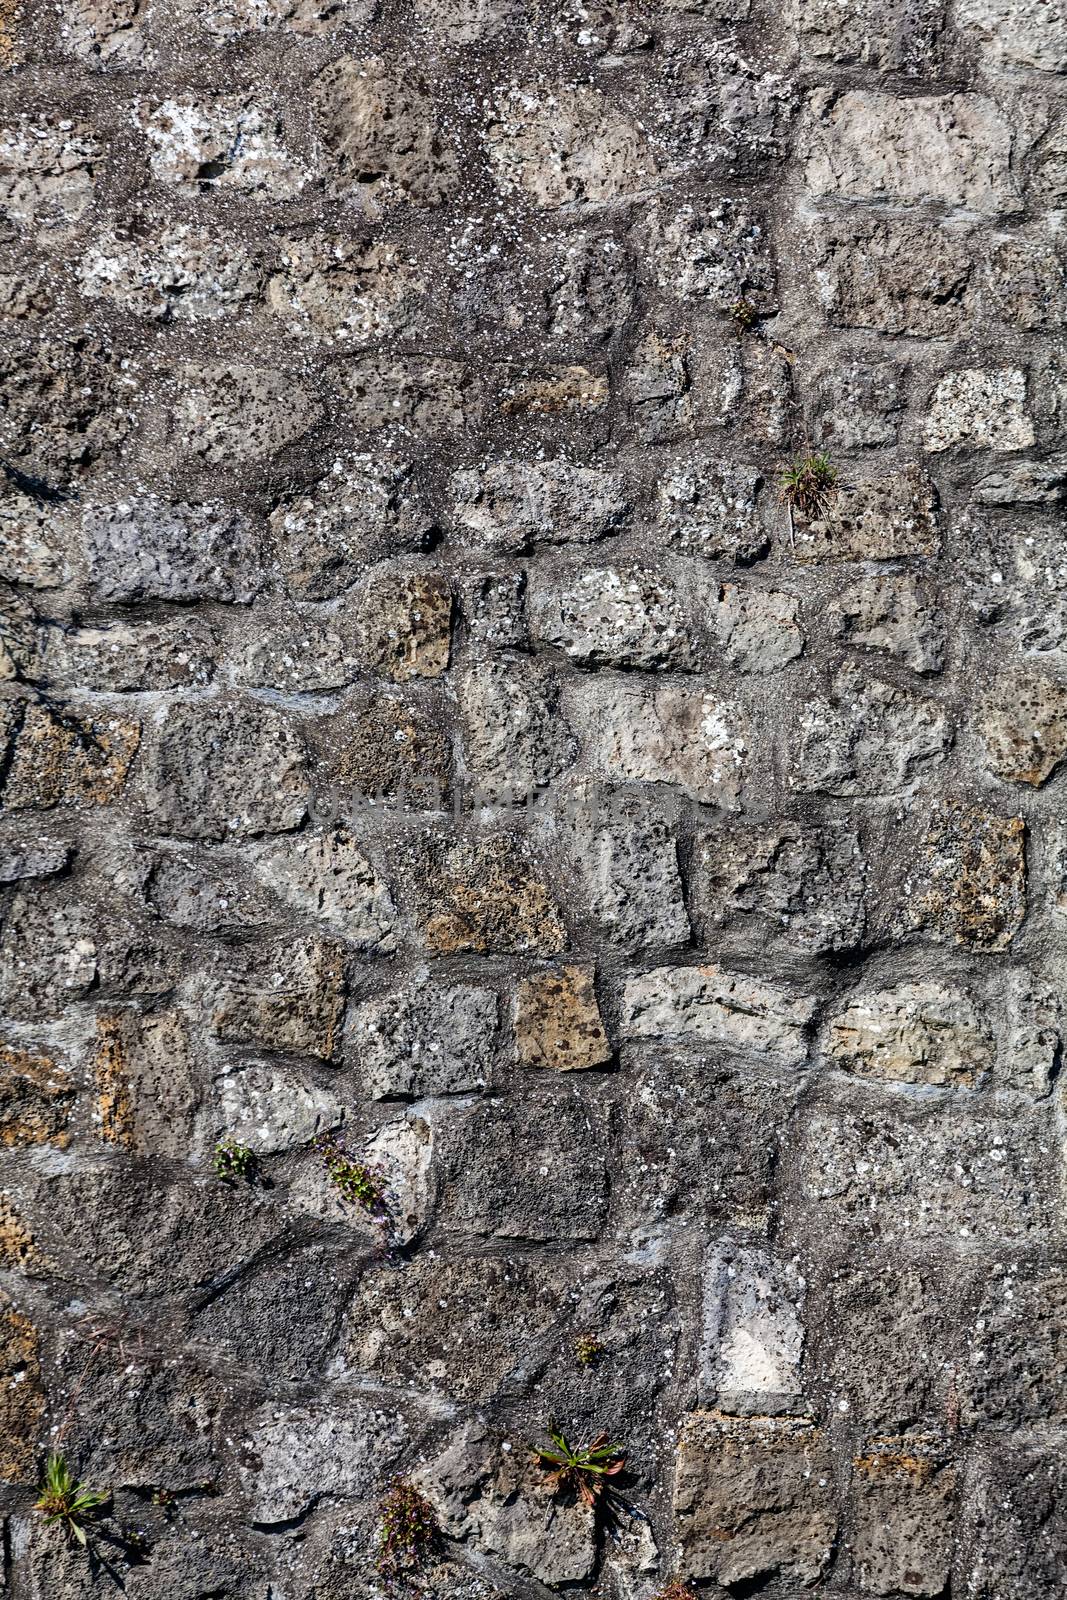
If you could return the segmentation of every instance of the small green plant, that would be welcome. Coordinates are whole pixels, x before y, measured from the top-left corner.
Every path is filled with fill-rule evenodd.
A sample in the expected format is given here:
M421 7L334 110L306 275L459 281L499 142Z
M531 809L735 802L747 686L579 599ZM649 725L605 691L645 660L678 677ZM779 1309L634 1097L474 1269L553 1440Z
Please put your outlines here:
M47 1524L60 1523L66 1533L84 1547L87 1543L86 1524L109 1499L109 1492L90 1489L76 1481L64 1456L56 1451L48 1455L34 1508L43 1515Z
M605 1355L605 1348L599 1339L591 1333L583 1333L576 1338L574 1344L574 1356L579 1365L586 1367L594 1366Z
M745 333L751 331L761 319L761 315L755 304L745 296L732 303L730 314L739 333Z
M316 1145L328 1177L344 1201L359 1205L373 1217L382 1221L389 1220L388 1193L384 1175L376 1168L353 1157L336 1134L324 1134L318 1138Z
M780 475L780 498L789 508L809 520L815 519L826 511L837 483L838 473L826 453L818 452L807 455L798 455Z
M378 1553L377 1564L379 1575L388 1581L421 1568L439 1535L439 1524L432 1506L412 1483L396 1478L379 1506Z
M226 1136L216 1144L213 1162L215 1174L222 1182L232 1183L241 1181L253 1182L258 1172L258 1160L252 1149L230 1136Z
M625 1457L620 1454L621 1446L608 1443L609 1434L601 1432L587 1444L572 1447L557 1424L550 1420L546 1428L552 1448L532 1446L533 1455L538 1465L547 1471L556 1489L574 1491L585 1506L594 1507L611 1486L607 1480L621 1473L625 1466Z

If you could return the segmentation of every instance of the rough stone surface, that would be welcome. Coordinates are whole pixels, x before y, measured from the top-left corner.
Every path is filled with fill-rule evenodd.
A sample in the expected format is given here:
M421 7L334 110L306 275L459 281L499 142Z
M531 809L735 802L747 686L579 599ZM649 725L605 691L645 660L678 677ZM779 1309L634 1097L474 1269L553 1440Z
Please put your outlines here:
M684 1584L711 1600L1055 1600L1067 1590L1064 976L1067 953L1067 357L1067 26L1050 0L0 0L0 1584L9 1600L367 1600L421 1595L463 1600L662 1600ZM627 1462L592 1509L532 1457L551 1418L579 1446L605 1435ZM383 1502L395 1480L419 1486L440 1527L424 1561L381 1572ZM32 1509L50 1448L105 1499L80 1544ZM822 493L805 495L804 461L826 452Z

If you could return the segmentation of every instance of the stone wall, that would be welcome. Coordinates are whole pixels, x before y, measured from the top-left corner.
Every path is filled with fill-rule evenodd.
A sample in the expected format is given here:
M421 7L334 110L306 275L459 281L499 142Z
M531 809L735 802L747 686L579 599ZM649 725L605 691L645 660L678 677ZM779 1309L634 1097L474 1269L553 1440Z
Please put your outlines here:
M1 632L0 730L1 1510L11 1600L68 1600L121 1588L134 1600L358 1600L386 1593L650 1600L673 1576L714 1595L1039 1599L1067 1588L1067 1319L1059 1012L1067 920L1067 357L1064 353L1067 21L1051 0L28 0L0 7ZM554 1488L529 1454L551 1417L580 1441L606 1430L626 1455L609 1516ZM440 1529L421 1572L380 1572L379 1504L395 1478L418 1487ZM87 1520L87 1548L31 1510L47 1448L110 1499ZM782 467L819 451L830 458L816 502L782 499Z

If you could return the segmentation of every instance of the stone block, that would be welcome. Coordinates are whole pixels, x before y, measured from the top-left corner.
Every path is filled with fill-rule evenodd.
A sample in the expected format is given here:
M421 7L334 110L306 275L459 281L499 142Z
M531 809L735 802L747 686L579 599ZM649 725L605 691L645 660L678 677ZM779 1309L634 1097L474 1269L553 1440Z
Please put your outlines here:
M810 103L805 179L813 195L853 202L952 207L982 216L995 216L1017 210L1019 198L1010 166L1011 134L1007 121L993 101L973 93L904 98L869 90L851 89L839 94L831 90L817 90Z
M618 474L573 465L562 459L544 462L488 461L480 467L461 469L450 478L450 524L453 536L464 544L491 554L519 554L541 544L594 543L616 530L627 518L629 502Z
M834 1504L832 1459L827 1437L808 1421L781 1417L731 1418L713 1411L692 1413L685 1418L679 1442L673 1501L684 1573L730 1587L772 1574L806 1585L814 1583L826 1568L836 1535L837 1515Z
M222 973L210 990L210 1032L221 1041L331 1060L337 1048L344 1009L344 971L340 949L315 939L281 945Z
M522 980L518 986L515 1003L514 1030L518 1059L523 1066L565 1072L602 1066L611 1059L612 1052L604 1027L594 987L592 968L573 965L547 969Z
M148 821L157 831L190 839L216 840L297 829L306 815L310 794L303 743L287 718L275 709L253 701L214 700L189 702L171 707L146 735L141 770Z
M969 1087L986 1078L995 1060L996 1044L990 1025L966 993L936 982L904 983L886 991L857 993L830 1019L827 1052L829 1061L848 1073L884 1082Z
M498 1048L499 1000L494 990L466 985L445 985L431 980L428 968L422 967L404 987L364 1001L354 1008L349 1037L356 1054L356 1068L363 1090L376 1098L421 1098L426 1095L474 1092L488 1087L493 1080Z
M767 1416L806 1411L801 1370L804 1336L801 1312L805 1284L794 1262L777 1259L764 1249L725 1241L711 1247L704 1262L703 1324L698 1389L700 1402L730 1415Z
M752 824L730 822L697 831L689 878L689 910L703 943L718 945L724 937L755 948L815 954L855 948L862 940L866 925L865 878L867 867L856 833L846 826L808 827L790 823Z
M783 1066L803 1064L808 1051L807 1035L815 1010L812 999L793 996L774 985L711 966L661 968L627 979L623 990L621 1027L626 1038L702 1048L715 1045L771 1057Z

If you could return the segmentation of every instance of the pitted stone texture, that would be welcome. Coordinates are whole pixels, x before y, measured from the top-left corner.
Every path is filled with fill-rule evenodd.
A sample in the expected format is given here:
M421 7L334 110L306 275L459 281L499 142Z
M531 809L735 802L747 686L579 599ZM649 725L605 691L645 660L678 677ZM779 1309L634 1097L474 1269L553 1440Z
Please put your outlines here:
M804 1280L794 1263L776 1259L763 1249L725 1242L710 1249L704 1264L703 1328L699 1370L699 1397L702 1404L714 1405L730 1415L775 1415L806 1410L802 1392L801 1359L804 1346L804 1330L800 1312L804 1293Z
M832 1466L829 1443L822 1431L806 1421L768 1417L734 1419L715 1412L693 1412L686 1418L679 1443L673 1505L680 1532L683 1570L690 1576L732 1586L772 1572L806 1585L816 1581L828 1563L838 1524L830 1485Z
M1063 1492L1060 1455L1056 1445L1049 1446L1040 1438L1022 1438L982 1455L976 1464L973 1501L964 1507L963 1536L974 1541L974 1557L968 1587L975 1600L1032 1600L1033 1595L1054 1596L1063 1583L1063 1547L1067 1534L1067 1504Z
M1003 678L977 711L978 729L986 749L989 768L1002 780L1038 788L1050 778L1067 755L1067 689L1050 679L1012 675Z
M684 602L674 582L642 567L594 567L566 575L560 587L538 586L532 590L528 601L532 633L538 642L558 648L579 665L596 667L606 665L651 671L668 667L687 669L694 665L694 649Z
M440 1224L448 1233L531 1242L596 1239L607 1217L608 1196L605 1138L602 1120L577 1097L529 1095L511 1103L510 1115L502 1117L500 1101L479 1101L438 1124L435 1156ZM551 1118L553 1161L547 1165L538 1130L546 1125ZM581 1173L580 1185L560 1185L559 1171Z
M278 29L300 35L324 33L345 25L359 26L374 20L377 0L210 0L203 6L196 0L195 13L200 25L210 34L229 39L248 33Z
M636 124L592 86L559 84L551 88L533 83L512 88L498 97L485 133L486 148L497 179L506 193L517 188L526 200L545 210L613 201L646 187L656 171L647 141Z
M138 65L143 59L146 47L145 31L146 9L145 0L68 0L63 8L64 22L61 37L61 46L80 57L101 65Z
M566 1072L602 1066L611 1059L612 1051L606 1035L597 1000L591 967L565 966L539 972L521 981L516 992L514 1020L515 1043L519 1060L523 1066Z
M70 522L57 507L16 490L0 497L0 579L7 583L22 584L37 590L49 590L61 585L69 578L68 548Z
M624 951L635 952L689 944L690 926L684 903L676 843L662 808L631 792L607 785L583 784L564 796L565 814L561 824L562 840L573 875L581 884L596 934Z
M813 366L806 385L806 409L810 436L814 443L833 452L847 452L895 445L898 439L905 400L905 370L898 362L844 359L838 351L833 356Z
M940 543L936 493L930 479L914 464L898 472L837 485L822 517L808 522L794 516L795 532L793 548L799 561L844 560L886 560L909 556L935 556Z
M562 459L543 463L490 462L479 468L468 468L454 474L449 485L452 504L450 519L455 537L477 549L494 554L519 554L539 544L594 543L615 530L624 520L630 507L618 475L573 465Z
M0 1046L0 1144L8 1148L46 1144L62 1149L69 1143L69 1124L75 1101L75 1084L68 1070L50 1057L33 1054L8 1043Z
M641 782L673 785L692 798L732 811L738 810L749 735L740 708L712 692L685 685L659 687L650 691L620 681L608 689L597 681L585 688L571 691L571 702L578 708L582 726L588 729L584 750L591 767L611 782Z
M884 72L899 72L910 77L934 76L941 61L941 37L945 16L945 0L858 0L845 9L833 0L795 0L795 14L803 60L862 66Z
M993 67L1011 70L1030 69L1051 73L1067 72L1067 21L1057 9L1041 0L963 0L958 9L958 20L961 26L975 32L981 41L981 49Z
M142 775L147 816L157 832L182 838L215 840L297 829L306 815L310 794L303 743L287 719L274 708L253 702L212 700L185 703L170 707L156 727L146 731Z
M616 1184L617 1203L641 1236L671 1219L702 1236L734 1228L765 1237L775 1214L776 1171L792 1136L789 1130L800 1085L776 1070L781 1058L771 1055L771 1071L762 1074L757 1056L745 1056L729 1065L718 1038L696 1038L691 1034L685 1040L665 1036L662 1046L642 1039L623 1047L621 1065L634 1089L622 1110L622 1147L642 1154L640 1160L627 1163ZM679 1045L692 1045L693 1055L682 1054Z
M832 324L892 334L919 336L945 336L976 309L975 252L969 227L960 224L928 223L894 217L858 217L850 211L846 218L822 217L809 236L814 263L813 277L819 300Z
M150 1011L126 1007L96 1015L96 1045L92 1063L95 1094L94 1123L105 1141L136 1154L187 1160L193 1140L193 1120L200 1098L187 1028L181 1012L166 1008Z
M27 1485L35 1481L36 1439L45 1419L46 1401L42 1376L40 1335L33 1322L4 1296L0 1302L0 1480L6 1485L16 1484Z
M46 243L50 233L60 234L79 222L92 203L97 177L104 159L104 146L87 123L72 123L55 115L34 121L27 117L11 122L0 132L0 214L34 231Z
M853 1462L853 1480L856 1503L856 1529L852 1546L854 1570L864 1594L903 1594L934 1597L943 1593L951 1575L957 1474L938 1436L873 1437Z
M414 69L401 63L394 69L380 57L343 56L328 65L313 84L312 101L332 164L334 185L341 194L352 197L361 194L384 204L403 199L417 205L436 205L453 193L459 177L459 163L447 131L438 122L428 86Z
M344 1009L344 972L340 949L318 940L307 940L264 950L211 983L210 1030L222 1042L253 1045L265 1049L331 1059L337 1047Z
M951 372L941 379L932 396L923 436L925 450L935 452L956 448L1008 451L1028 448L1036 442L1034 424L1026 408L1027 392L1026 374L1019 368L987 369L969 368Z
M714 626L727 660L740 671L762 674L772 673L800 655L804 647L804 635L798 623L799 603L797 597L787 592L766 589L753 585L724 584L720 590Z
M351 586L373 562L406 550L417 551L423 547L432 525L413 488L410 465L377 455L362 455L338 461L308 494L281 502L270 515L271 529L287 591L293 599L313 601L331 600Z
M784 158L798 101L795 86L761 60L741 55L729 40L682 36L671 42L661 70L661 80L651 95L650 124L657 144L663 144L670 160L684 171L712 168L720 172L754 171Z
M413 901L417 923L425 946L434 954L556 954L567 946L567 933L551 890L524 841L500 832L452 842L430 841L414 849L404 863L403 880Z
M1050 1147L1037 1125L1027 1125L1018 1117L1009 1125L992 1124L957 1106L950 1112L933 1106L888 1118L880 1108L871 1116L834 1107L814 1112L801 1142L802 1188L823 1229L842 1227L879 1235L882 1240L987 1239L1009 1241L1040 1240L1051 1228L1053 1181L1049 1168Z
M149 245L141 240L104 236L98 239L79 263L79 278L85 295L108 300L138 316L161 323L209 321L238 314L259 296L263 276L243 247L205 229L182 224L164 226Z
M152 599L180 602L202 599L247 603L260 588L259 545L253 525L244 514L217 503L200 505L169 503L148 495L132 503L123 502L89 509L83 514L83 538L91 585L100 600L129 603Z
M231 96L216 100L198 100L192 97L168 99L142 111L140 121L149 146L154 177L175 184L193 183L287 199L297 195L307 180L307 174L285 147L279 115L247 96Z
M46 677L59 684L75 684L84 689L116 693L205 688L214 676L219 638L202 620L195 618L187 625L180 621L164 621L157 625L120 622L61 631L48 631L40 660Z
M971 1289L970 1276L956 1255L944 1267L925 1258L908 1265L881 1249L857 1259L839 1255L828 1262L825 1285L809 1293L807 1305L809 1334L808 1369L812 1379L844 1402L848 1413L867 1428L892 1430L920 1425L941 1429L961 1407L960 1374L967 1352L961 1324ZM906 1362L899 1359L902 1343L915 1355Z
M743 299L748 299L764 314L776 310L776 278L765 221L744 202L729 200L699 203L687 203L675 209L658 200L650 210L648 222L652 244L652 252L661 289L669 295L687 302L705 298L718 312L727 313Z
M369 1403L350 1399L344 1404L283 1408L266 1406L249 1418L239 1466L241 1485L249 1499L251 1520L256 1524L267 1525L291 1521L325 1496L354 1496L366 1492L375 1480L372 1464L393 1462L407 1441L407 1430L398 1418L373 1409Z
M245 462L264 461L302 439L322 420L323 412L313 391L282 371L250 366L237 361L203 366L188 366L180 370L182 382L171 415L171 432L175 448L192 458L200 458L206 467L234 468Z
M972 1332L970 1356L962 1387L962 1416L966 1423L998 1428L1021 1424L1061 1423L1067 1414L1063 1320L1067 1305L1067 1284L1062 1269L998 1264L984 1285Z
M416 334L425 283L404 260L397 246L386 242L361 245L337 238L287 240L281 245L281 266L266 284L266 305L290 332L336 343L373 344L387 337Z
M789 782L800 791L846 796L910 793L942 760L953 738L947 712L937 700L906 691L885 680L873 678L857 666L847 665L836 674L824 701L812 696L811 709L799 718L799 743L791 750Z
M775 986L709 966L660 968L627 980L623 992L621 1026L627 1038L658 1041L668 1045L719 1046L773 1056L783 1065L799 1065L807 1057L807 1033L815 1010L813 1000L793 996Z
M366 668L398 683L415 678L440 677L449 665L453 598L451 586L442 574L421 570L407 571L390 567L373 571L355 599L358 652Z
M851 1073L881 1081L971 1087L988 1073L995 1059L995 1040L987 1022L965 992L930 983L905 983L892 990L854 995L846 1007L830 1020L827 1053L830 1061Z
M915 853L909 857L903 902L896 919L901 931L919 931L936 940L955 943L991 953L1009 947L1026 914L1027 888L1024 818L1007 816L955 804L938 816Z
M464 730L464 758L468 774L484 797L522 803L534 792L547 787L574 762L579 745L559 707L559 685L553 674L511 659L484 663L463 676L457 690Z
M59 715L43 706L31 705L26 710L14 744L14 752L7 771L0 807L4 812L51 809L56 806L106 806L115 803L121 795L141 740L141 724L126 718Z
M724 464L711 456L680 460L657 484L657 535L682 554L717 559L732 559L746 565L766 552L769 540L757 509L757 492L763 480L755 469Z
M449 739L438 723L438 704L423 697L373 689L345 702L330 728L330 743L336 747L335 776L341 788L340 805L357 811L381 797L390 797L417 810L439 811L447 791L451 765Z
M284 903L357 948L364 955L393 953L398 945L395 932L396 915L389 888L376 871L351 833L341 824L321 833L305 833L260 851L253 871L257 881Z
M698 932L706 944L717 944L724 934L761 950L769 947L817 954L855 948L865 932L865 861L856 834L846 827L810 828L790 824L766 825L740 823L697 833L689 880L689 906Z
M835 598L832 609L838 619L842 639L854 646L887 654L918 673L927 674L939 671L943 661L945 634L930 589L910 574L861 579Z
M824 89L813 94L809 109L808 156L804 175L813 194L842 200L951 207L983 215L1005 214L1018 208L1018 196L1010 168L1011 135L1008 123L993 101L971 94L900 98L877 92L850 89L839 95Z
M366 1274L347 1318L343 1343L345 1368L388 1382L403 1382L407 1372L417 1367L431 1392L448 1394L463 1401L488 1402L498 1394L519 1391L543 1370L553 1333L570 1309L565 1276L552 1263L495 1256L461 1255L445 1260L415 1259L402 1275L387 1270ZM435 1314L443 1308L449 1315L442 1325Z
M349 1039L356 1053L356 1070L363 1090L376 1098L420 1098L425 1095L474 1092L488 1087L493 1079L498 1046L500 1000L494 990L466 985L446 985L432 981L428 968L419 968L408 985L362 1003L353 1010Z

